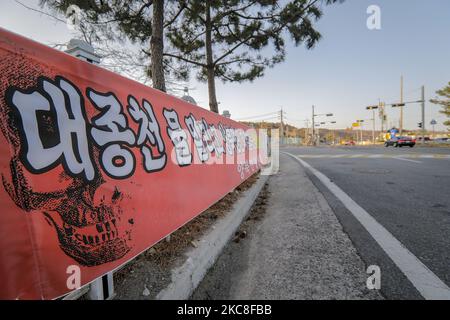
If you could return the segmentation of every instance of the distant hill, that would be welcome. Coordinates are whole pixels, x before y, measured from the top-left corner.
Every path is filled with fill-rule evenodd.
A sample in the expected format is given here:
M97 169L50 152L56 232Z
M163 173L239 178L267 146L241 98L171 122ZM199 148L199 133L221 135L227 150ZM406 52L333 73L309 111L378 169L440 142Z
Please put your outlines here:
M359 141L361 132L359 129L354 129L350 127L345 129L335 129L320 127L316 127L315 131L319 133L321 140L330 142L334 140L335 142L344 141L351 141L349 140ZM307 143L311 138L311 128L299 128L285 123L284 128L284 136L287 138L300 138ZM280 122L250 122L242 121L240 122L254 128L275 129L280 129ZM363 141L372 141L372 130L368 128L363 128L362 133ZM421 130L404 130L404 135L411 136L421 136ZM447 136L449 132L439 132L435 131L435 136ZM377 138L381 136L381 131L376 129L375 134ZM430 136L431 132L427 132L426 136ZM383 133L386 134L387 130Z

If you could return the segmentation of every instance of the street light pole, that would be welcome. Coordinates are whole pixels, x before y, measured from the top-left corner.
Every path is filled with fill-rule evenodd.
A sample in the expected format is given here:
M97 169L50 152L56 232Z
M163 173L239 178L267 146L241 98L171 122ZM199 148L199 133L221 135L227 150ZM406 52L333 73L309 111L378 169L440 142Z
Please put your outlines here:
M308 136L310 132L309 125L309 121L307 118L305 121L306 128L304 132L304 142L306 143L308 140Z
M363 124L361 121L360 126L360 142L362 145L363 141Z
M359 124L360 134L360 142L362 145L363 139L363 124L365 120L361 119L362 120L357 120L355 121ZM367 109L371 108L372 107L367 107ZM373 120L371 119L365 119L368 120Z
M315 118L315 113L314 109L315 109L314 105L312 105L312 138L311 136L312 141L312 145L315 146L315 121L314 116Z
M283 110L281 107L280 116L280 127L281 133L280 131L281 140L281 144L285 143L284 142L284 129L283 114Z
M379 105L377 106L375 105L366 107L367 110L372 110L372 122L373 126L372 131L372 139L374 146L375 144L375 114L375 110L378 109L381 103L379 101Z
M372 109L373 113L373 117L372 119L373 123L372 134L373 145L375 145L375 109Z
M400 136L402 136L403 132L403 75L401 76L400 93Z
M313 137L312 138L313 142L312 145L314 146L316 145L315 132L315 117L318 116L324 116L329 117L333 116L333 113L321 114L315 114L315 107L316 106L312 105L312 133ZM319 138L320 140L320 135Z
M336 141L335 132L334 126L331 130L332 131L333 139L333 145L335 145L335 139ZM331 121L330 124L336 124L336 121Z

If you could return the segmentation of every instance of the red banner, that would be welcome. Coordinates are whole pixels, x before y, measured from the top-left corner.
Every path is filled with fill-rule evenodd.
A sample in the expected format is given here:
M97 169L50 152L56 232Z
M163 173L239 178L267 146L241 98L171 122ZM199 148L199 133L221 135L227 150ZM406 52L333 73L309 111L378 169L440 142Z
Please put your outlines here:
M0 29L0 170L2 182L0 186L0 299L48 299L57 297L69 292L68 278L74 266L80 268L81 286L127 262L205 210L259 169L259 163L249 162L249 154L256 150L255 139L246 126L63 53Z

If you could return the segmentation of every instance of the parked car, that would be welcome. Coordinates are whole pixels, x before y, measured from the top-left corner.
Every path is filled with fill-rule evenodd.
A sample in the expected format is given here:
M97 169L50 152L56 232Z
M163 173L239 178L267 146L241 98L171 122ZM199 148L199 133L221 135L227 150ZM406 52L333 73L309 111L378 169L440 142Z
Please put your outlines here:
M416 143L416 140L411 138L412 137L401 136L399 137L395 137L390 139L385 142L385 147L393 146L396 147L401 147L405 146L414 147Z

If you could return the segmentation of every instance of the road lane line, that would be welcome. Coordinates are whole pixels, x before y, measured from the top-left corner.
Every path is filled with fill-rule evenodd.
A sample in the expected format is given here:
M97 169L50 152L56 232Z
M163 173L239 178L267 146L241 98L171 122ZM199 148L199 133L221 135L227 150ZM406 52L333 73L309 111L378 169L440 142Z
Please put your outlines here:
M410 154L406 153L404 154L314 154L316 155L308 154L297 154L297 156L301 158L312 159L323 159L321 158L330 159L337 159L341 158L348 159L396 159L408 161L408 159L436 159L445 160L450 159L450 155L432 154ZM419 161L414 161L410 160L412 162L423 163Z
M397 266L425 299L450 300L450 288L441 280L397 239L349 196L326 176L303 160L290 153L284 152L292 157L305 167L321 181L344 205L363 226Z
M408 159L401 157L392 157L392 159L400 160L409 162L418 163L419 163L419 164L423 162L415 160L409 159Z
M342 158L346 156L345 154L339 154L335 155L332 155L331 158Z

